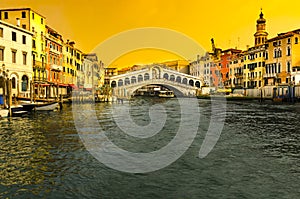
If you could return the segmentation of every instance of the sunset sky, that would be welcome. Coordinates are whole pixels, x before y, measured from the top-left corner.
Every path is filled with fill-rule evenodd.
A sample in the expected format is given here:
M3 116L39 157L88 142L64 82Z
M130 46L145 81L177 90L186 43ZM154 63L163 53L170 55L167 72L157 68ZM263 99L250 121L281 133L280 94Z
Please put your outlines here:
M246 49L246 45L254 45L253 35L255 32L255 27L261 8L267 21L267 30L270 38L274 37L278 33L300 28L300 1L296 0L250 0L246 1L238 0L229 0L225 1L217 0L210 1L196 0L90 0L83 1L74 0L0 0L0 8L29 7L45 16L47 20L47 24L63 35L64 39L74 40L78 48L87 53L90 52L103 42L122 32L138 28L149 27L155 27L173 30L188 37L197 42L206 50L211 50L211 44L210 39L214 38L216 45L222 49L229 48L235 48ZM110 64L119 67L135 64L159 62L179 58L174 53L163 50L148 50L134 50L130 53L123 54L118 57L114 57L115 61ZM104 62L110 62L107 58L106 52L102 52L99 56ZM190 55L184 58L192 60L196 58L195 52L191 51ZM126 45L126 42L133 42L130 40L125 42L121 45Z

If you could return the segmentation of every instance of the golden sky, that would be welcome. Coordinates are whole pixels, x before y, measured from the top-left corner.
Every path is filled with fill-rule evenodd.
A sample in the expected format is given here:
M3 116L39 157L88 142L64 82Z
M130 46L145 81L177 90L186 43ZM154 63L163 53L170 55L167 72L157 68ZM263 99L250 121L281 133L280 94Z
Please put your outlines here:
M288 0L284 1L280 0L213 0L209 1L199 0L87 0L85 1L73 0L0 0L0 8L26 7L30 7L47 18L47 24L63 35L64 39L75 40L76 46L84 52L90 52L103 42L122 32L138 28L149 27L155 27L164 28L176 31L196 41L206 50L211 50L210 38L214 38L217 47L224 48L236 48L245 49L247 45L253 45L254 41L253 36L255 32L255 27L261 8L267 21L267 30L269 33L269 38L274 37L278 33L300 28L300 0ZM119 67L127 65L143 63L150 63L174 59L179 56L175 53L162 50L134 50L130 53L120 54L112 64ZM189 56L183 58L190 59L196 59L196 53L192 51ZM107 61L105 51L98 56L105 61ZM127 45L125 40L122 45Z

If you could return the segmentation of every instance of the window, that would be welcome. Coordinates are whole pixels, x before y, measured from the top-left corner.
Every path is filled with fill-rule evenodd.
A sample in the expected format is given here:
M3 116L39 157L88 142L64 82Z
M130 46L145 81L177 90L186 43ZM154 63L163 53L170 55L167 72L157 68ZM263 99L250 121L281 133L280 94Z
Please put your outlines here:
M41 24L43 24L43 18L41 18Z
M36 54L31 55L33 56L32 59L33 63L32 63L34 67L35 65L35 60L36 62L35 55Z
M0 37L3 37L3 28L0 28Z
M288 45L289 44L291 43L291 39L289 37L287 40Z
M22 24L22 28L25 29L26 29L26 25L24 24Z
M26 18L26 12L24 10L22 13L22 18Z
M8 19L8 12L4 12L4 19Z
M17 51L16 50L12 50L12 63L16 63L16 53Z
M26 36L24 34L22 37L22 44L26 44Z
M27 63L27 53L25 52L23 52L23 65L26 65Z
M12 31L12 41L17 41L16 34L17 33Z
M298 37L296 37L295 40L295 44L298 44Z
M291 50L289 46L287 48L287 56L290 56L291 54Z
M290 62L287 62L287 72L291 72L290 69Z
M34 21L34 13L32 13L32 18Z
M4 61L4 48L2 47L0 47L0 61Z
M35 48L36 48L36 44L35 40L32 40L32 47Z
M22 91L27 91L28 85L28 77L24 75L22 78Z
M14 76L12 79L12 89L16 89L16 78Z
M282 64L278 63L278 73L281 73L281 65Z

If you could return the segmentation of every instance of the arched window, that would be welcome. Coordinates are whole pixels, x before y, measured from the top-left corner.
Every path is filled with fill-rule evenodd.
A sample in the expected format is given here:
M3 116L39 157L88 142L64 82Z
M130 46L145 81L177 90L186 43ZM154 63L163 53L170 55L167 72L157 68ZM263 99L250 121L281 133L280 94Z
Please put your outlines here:
M187 78L183 78L182 82L183 84L187 84Z
M194 86L194 81L193 80L189 80L189 84L190 86Z
M287 48L287 56L290 56L291 54L291 50L289 46Z
M198 81L196 81L195 84L196 87L200 88L200 82Z
M12 77L12 89L16 89L16 78L14 77Z
M28 87L28 77L25 75L23 75L22 78L22 91L27 91Z
M287 72L291 72L290 63L288 60L287 65Z

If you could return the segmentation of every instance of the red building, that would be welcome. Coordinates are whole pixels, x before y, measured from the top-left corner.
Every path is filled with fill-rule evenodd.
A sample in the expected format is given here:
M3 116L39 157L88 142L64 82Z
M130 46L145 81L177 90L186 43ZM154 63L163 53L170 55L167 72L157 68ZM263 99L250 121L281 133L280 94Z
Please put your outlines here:
M47 80L49 83L58 84L62 82L62 72L63 68L62 66L63 58L62 47L63 39L62 41L62 36L59 34L54 30L48 26L46 26L46 48L45 48L47 59L46 66Z
M242 50L234 49L226 49L228 50L223 50L221 54L219 63L218 64L220 68L220 73L222 84L225 87L231 86L231 84L229 76L229 66L234 57L235 56L240 53L242 52Z

